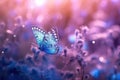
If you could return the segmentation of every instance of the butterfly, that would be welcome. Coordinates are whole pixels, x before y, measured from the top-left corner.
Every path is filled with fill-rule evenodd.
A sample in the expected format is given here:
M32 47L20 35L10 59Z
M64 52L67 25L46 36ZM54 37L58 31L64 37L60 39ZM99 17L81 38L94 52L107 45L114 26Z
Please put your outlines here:
M53 28L52 27L51 31L47 32L46 33L43 29L35 27L32 27L32 30L35 38L40 50L48 54L54 54L58 53L59 49L58 44L58 38L57 31Z

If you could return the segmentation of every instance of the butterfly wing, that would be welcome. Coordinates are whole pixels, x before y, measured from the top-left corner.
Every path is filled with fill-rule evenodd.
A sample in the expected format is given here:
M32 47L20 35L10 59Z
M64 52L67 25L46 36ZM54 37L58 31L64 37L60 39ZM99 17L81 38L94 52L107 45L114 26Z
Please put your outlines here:
M46 48L45 51L47 54L54 54L58 53L59 49L59 47L58 46L54 46L52 47Z
M58 44L58 36L56 32L52 29L51 30L51 31L46 34L45 33L44 43L43 47L44 45L44 51L49 54L53 54L58 53L59 49Z
M35 37L36 41L39 46L42 45L44 38L45 34L45 30L44 32L43 30L39 28L33 27L32 30Z
M48 33L52 34L52 39L56 42L58 43L59 38L58 37L57 29L56 28L52 28L50 32Z
M59 49L60 48L56 45L51 44L47 42L44 42L42 46L40 47L42 51L43 51L48 54L54 54L58 53Z
M55 31L56 30L51 29L51 31L47 33L45 33L45 31L41 29L34 27L33 26L32 30L35 37L36 41L39 46L39 48L42 52L43 51L48 54L53 54L58 53L59 49L58 44L57 46L58 42L58 37Z
M50 44L56 45L57 43L58 45L58 35L54 27L53 29L52 27L51 31L48 32L45 36L46 41Z

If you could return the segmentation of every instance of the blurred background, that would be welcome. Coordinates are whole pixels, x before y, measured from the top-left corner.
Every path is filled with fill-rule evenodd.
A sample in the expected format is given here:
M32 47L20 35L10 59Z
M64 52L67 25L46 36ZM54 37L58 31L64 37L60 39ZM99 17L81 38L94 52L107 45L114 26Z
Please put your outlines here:
M34 36L31 29L33 25L35 25L40 28L43 28L47 33L53 26L57 29L59 37L60 54L64 55L68 54L70 56L66 58L62 56L59 57L57 56L52 56L52 57L47 55L47 59L52 58L54 64L53 65L59 70L66 70L66 66L64 69L58 66L61 66L65 64L63 60L67 61L71 60L71 56L81 55L81 50L82 52L82 57L84 60L89 66L90 67L86 67L86 71L84 73L86 72L85 78L87 77L88 78L84 80L119 80L120 79L119 75L120 67L120 15L120 0L0 0L0 51L0 55L6 57L10 59L12 58L16 60L26 58L27 54L31 56L35 51L32 51L33 46L32 43L36 43L35 40ZM71 80L83 80L84 75L82 79L79 78L81 74L77 75L74 70L73 68L77 68L79 64L75 63L71 65L69 70L67 71L73 71L77 77L77 79L74 75ZM80 45L76 42L80 40L81 42L80 46L76 50L76 45L78 46ZM78 33L82 36L78 39L76 37ZM54 61L57 57L59 58L58 61ZM63 80L68 80L65 76L64 79L60 79ZM87 53L83 54L84 50ZM91 75L92 77L88 79ZM54 80L58 80L56 79L51 79ZM41 55L44 57L42 54ZM35 80L37 79L32 79ZM46 80L48 79L43 79Z

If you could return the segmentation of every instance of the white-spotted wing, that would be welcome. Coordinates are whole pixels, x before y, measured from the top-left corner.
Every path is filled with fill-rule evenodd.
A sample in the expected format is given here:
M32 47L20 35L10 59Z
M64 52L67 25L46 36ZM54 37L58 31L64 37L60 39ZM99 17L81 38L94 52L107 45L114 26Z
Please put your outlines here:
M38 45L42 44L43 41L45 36L45 31L42 30L42 29L35 27L33 27L32 30L35 38Z
M58 53L59 49L58 44L58 36L55 30L54 29L50 29L52 30L47 33L44 33L46 32L41 29L33 27L35 28L31 29L33 30L33 35L34 33L35 38L40 50L43 51L48 54L54 54Z

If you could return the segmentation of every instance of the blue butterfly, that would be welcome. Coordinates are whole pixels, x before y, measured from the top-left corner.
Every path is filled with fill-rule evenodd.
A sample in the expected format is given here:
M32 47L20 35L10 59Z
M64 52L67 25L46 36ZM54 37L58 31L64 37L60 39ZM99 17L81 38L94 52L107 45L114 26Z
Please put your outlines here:
M58 53L59 49L58 44L58 36L55 29L52 28L51 31L47 32L47 33L42 29L35 27L33 27L32 30L35 37L35 38L40 50L43 51L48 54L54 54Z

